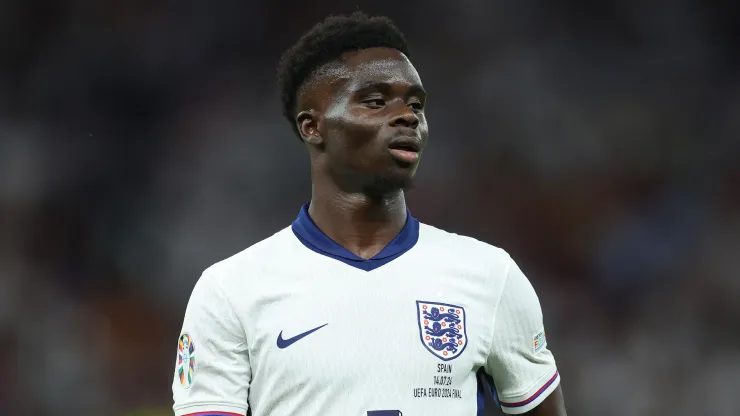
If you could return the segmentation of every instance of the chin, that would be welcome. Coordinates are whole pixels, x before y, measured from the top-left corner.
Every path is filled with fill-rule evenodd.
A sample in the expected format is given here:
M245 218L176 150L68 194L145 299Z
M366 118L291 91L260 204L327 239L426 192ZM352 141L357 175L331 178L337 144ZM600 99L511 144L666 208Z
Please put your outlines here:
M392 193L401 190L409 190L413 188L413 174L408 174L404 175L380 175L374 176L372 181L366 186L366 193L380 195Z

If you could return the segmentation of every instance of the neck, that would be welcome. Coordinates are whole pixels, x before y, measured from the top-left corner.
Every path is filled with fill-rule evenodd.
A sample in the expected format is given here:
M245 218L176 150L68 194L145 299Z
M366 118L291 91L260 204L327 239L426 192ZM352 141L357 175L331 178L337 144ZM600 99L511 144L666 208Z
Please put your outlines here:
M370 196L360 193L347 193L336 188L330 189L313 185L309 214L314 222L322 232L349 251L363 258L368 259L376 255L400 233L406 223L407 215L406 205L403 191L399 190L382 196Z

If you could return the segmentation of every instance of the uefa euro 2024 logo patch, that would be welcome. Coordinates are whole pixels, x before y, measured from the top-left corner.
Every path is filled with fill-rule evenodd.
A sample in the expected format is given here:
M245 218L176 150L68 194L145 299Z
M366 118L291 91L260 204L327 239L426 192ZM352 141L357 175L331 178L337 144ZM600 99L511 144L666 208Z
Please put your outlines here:
M192 339L190 335L184 332L179 339L178 346L178 354L177 375L179 378L181 386L187 389L192 386L195 368L195 347Z
M465 310L460 306L433 302L417 301L417 317L421 341L428 351L442 360L447 361L454 359L461 355L467 344Z
M544 328L541 330L533 336L533 353L537 353L543 349L547 344L546 338L546 334Z

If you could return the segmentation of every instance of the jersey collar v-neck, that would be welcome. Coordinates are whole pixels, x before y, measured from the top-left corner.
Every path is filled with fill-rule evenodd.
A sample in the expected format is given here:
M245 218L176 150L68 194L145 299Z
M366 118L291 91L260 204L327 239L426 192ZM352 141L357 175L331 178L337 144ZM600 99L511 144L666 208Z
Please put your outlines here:
M417 243L419 235L419 221L412 216L408 210L406 223L398 235L375 256L369 259L364 259L344 248L321 231L311 218L308 212L309 203L305 203L302 207L296 219L292 224L292 230L300 242L308 248L317 253L343 262L353 267L367 271L372 271L396 259L409 250Z

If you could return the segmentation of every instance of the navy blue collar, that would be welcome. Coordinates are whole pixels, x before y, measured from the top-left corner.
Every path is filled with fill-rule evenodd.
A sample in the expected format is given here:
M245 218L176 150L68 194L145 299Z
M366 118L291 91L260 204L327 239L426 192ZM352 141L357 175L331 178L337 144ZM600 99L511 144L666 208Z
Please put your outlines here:
M417 243L419 235L419 222L407 210L407 218L406 223L398 235L379 253L370 259L364 259L349 251L334 241L320 230L311 218L308 212L309 203L305 203L302 207L296 219L292 224L292 229L297 238L308 248L318 253L343 262L351 266L367 271L373 270L397 258L410 249Z

